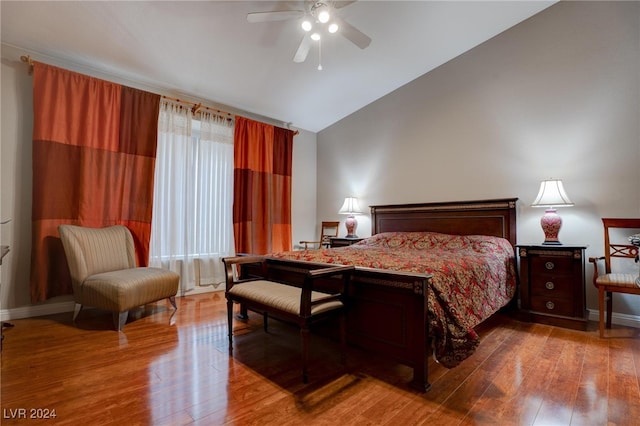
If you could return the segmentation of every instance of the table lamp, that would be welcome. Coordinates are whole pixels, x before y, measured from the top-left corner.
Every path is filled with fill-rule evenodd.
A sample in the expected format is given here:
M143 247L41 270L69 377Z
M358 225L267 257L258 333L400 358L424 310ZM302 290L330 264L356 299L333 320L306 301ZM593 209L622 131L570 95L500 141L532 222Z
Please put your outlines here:
M348 216L345 222L345 225L347 229L347 233L346 238L358 238L355 232L357 225L357 221L355 217L356 214L362 214L362 211L360 209L357 198L353 197L347 197L344 202L338 213L348 215Z
M540 222L545 236L544 245L559 245L561 244L558 238L558 234L562 224L562 220L556 211L555 207L568 207L574 205L568 197L565 191L561 180L557 179L549 179L541 182L539 192L531 207L546 207L545 213Z

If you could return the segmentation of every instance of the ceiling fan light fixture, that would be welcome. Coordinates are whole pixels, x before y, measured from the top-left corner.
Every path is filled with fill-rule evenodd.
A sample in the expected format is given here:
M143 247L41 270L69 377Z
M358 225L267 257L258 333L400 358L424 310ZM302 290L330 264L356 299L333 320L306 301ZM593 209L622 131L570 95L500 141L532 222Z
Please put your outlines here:
M319 22L323 23L327 23L330 19L330 10L328 4L323 1L317 1L311 8L311 13Z
M327 23L330 19L330 15L328 10L321 10L318 14L318 20L322 23Z
M322 70L321 51L322 33L334 34L339 32L346 39L361 49L368 47L371 42L371 38L338 16L342 8L359 0L344 1L324 0L305 0L305 10L292 9L260 12L251 12L247 14L247 22L252 23L294 20L305 31L293 57L293 62L300 63L305 61L312 45L317 44L318 56L318 70ZM332 15L335 10L336 16Z

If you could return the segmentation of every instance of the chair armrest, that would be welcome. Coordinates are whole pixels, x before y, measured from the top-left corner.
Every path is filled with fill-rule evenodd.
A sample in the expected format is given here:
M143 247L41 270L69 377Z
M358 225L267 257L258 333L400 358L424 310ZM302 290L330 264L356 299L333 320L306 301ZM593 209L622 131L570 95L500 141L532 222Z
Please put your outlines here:
M351 272L355 270L355 266L337 266L333 267L310 270L307 273L302 288L300 305L301 307L301 316L309 316L311 311L312 306L335 300L338 301L343 299L343 295L347 292L348 283L350 278ZM343 281L342 291L338 294L331 294L311 302L311 296L314 286L315 279L331 277L337 275L342 275L342 283Z
M221 260L227 265L239 264L252 263L260 263L264 261L264 256L236 256L232 257L226 257Z
M599 257L590 257L589 256L588 261L593 264L594 269L593 278L593 283L597 288L596 281L597 279L600 274L599 275L598 266L598 261L603 260L605 259L604 255Z
M317 299L310 302L311 306L328 302L333 301L342 301L343 295L342 297L342 293L338 294L332 295L327 295L326 297L322 297Z
M320 248L320 241L313 241L301 240L299 243L302 245L304 245L304 249L306 250L308 249L308 245L313 244L313 245L318 244Z
M230 290L234 284L238 284L244 282L252 281L251 279L247 279L239 280L235 279L234 274L233 265L252 264L264 264L264 257L260 256L235 256L233 257L228 257L222 258L222 262L224 263L225 267L225 273L226 291Z

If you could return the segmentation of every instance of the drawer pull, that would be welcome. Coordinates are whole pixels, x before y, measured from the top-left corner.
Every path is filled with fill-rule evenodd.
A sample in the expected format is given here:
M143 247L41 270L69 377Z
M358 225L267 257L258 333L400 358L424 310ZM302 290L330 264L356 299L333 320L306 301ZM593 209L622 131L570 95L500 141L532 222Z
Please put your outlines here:
M547 270L551 270L555 268L555 264L554 263L550 261L545 263L545 267Z
M546 303L546 308L550 310L553 310L555 308L555 304L553 302L549 301L547 302Z
M554 283L550 281L546 282L545 285L546 289L551 290L553 290L555 287Z

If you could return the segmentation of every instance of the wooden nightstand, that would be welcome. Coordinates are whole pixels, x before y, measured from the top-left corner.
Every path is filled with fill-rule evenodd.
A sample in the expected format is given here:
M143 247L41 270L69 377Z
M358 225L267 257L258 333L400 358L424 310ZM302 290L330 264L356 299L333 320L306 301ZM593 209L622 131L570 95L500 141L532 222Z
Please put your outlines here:
M362 238L355 238L335 237L331 237L330 240L330 248L349 246L362 240L364 239Z
M584 253L587 246L579 245L517 245L519 257L520 271L520 307L527 320L546 324L582 330L586 330L588 315L586 308L585 289L584 283L585 275L585 262Z

